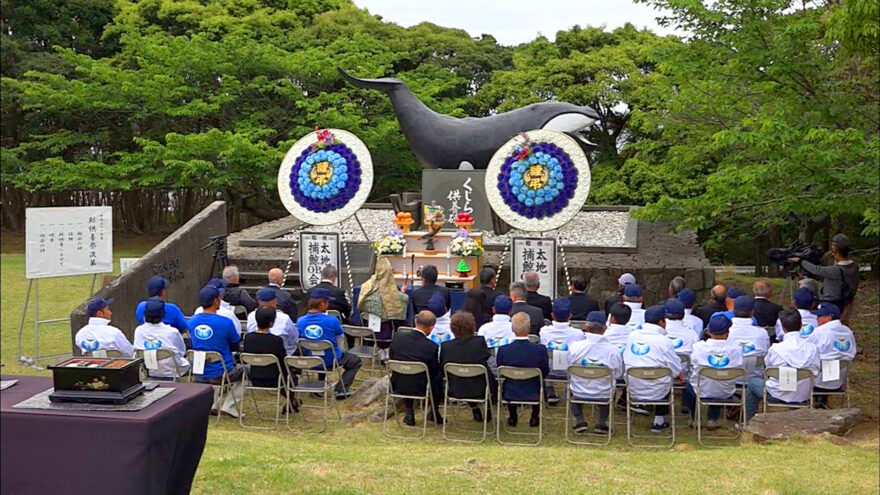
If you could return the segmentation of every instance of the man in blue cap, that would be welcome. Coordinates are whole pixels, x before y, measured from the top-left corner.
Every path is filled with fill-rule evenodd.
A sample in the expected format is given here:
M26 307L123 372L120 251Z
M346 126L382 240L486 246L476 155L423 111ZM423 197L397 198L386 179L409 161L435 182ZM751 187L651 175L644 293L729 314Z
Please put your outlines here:
M568 350L571 343L585 338L582 330L570 326L571 300L565 297L561 297L553 301L551 314L552 318L551 325L542 327L539 334L541 344L552 352L551 370L549 378L554 379L564 379L567 375L568 357ZM546 383L545 387L548 397L548 402L552 404L560 402L552 383Z
M603 334L603 338L616 347L622 353L630 333L632 330L628 325L632 311L630 307L621 303L615 303L609 309L606 328Z
M740 345L730 340L728 336L732 321L723 315L719 315L710 320L707 332L709 336L708 340L695 343L691 355L691 370L690 377L682 396L682 403L693 421L696 409L696 389L699 389L701 399L728 399L733 397L737 385L732 381L718 381L698 376L702 368L721 369L728 369L739 368L743 367L743 357ZM721 406L709 406L708 413L707 428L711 430L720 427Z
M497 348L510 343L516 338L512 330L510 312L512 308L512 302L510 298L503 294L499 294L495 299L493 306L493 313L492 320L479 328L477 335L484 338L489 348ZM494 357L492 357L489 364L494 363Z
M672 343L676 353L680 356L690 356L692 350L693 344L699 340L694 332L692 328L686 326L683 320L685 315L683 303L676 299L669 299L664 303L665 313L665 328L668 338ZM685 369L685 374L690 370Z
M219 290L213 285L207 285L199 291L199 302L204 312L192 316L189 321L189 331L192 341L193 351L211 351L219 353L223 360L204 364L204 373L195 375L196 381L220 386L225 368L231 382L236 383L225 397L224 403L219 405L219 410L237 418L239 414L237 402L242 396L241 378L244 371L243 367L234 363L231 349L233 345L238 345L241 339L240 334L226 317L217 314L220 304L221 298ZM215 394L215 403L212 409L218 409L217 398L220 394Z
M593 311L586 315L587 324L584 333L584 339L570 343L568 355L568 366L597 366L609 368L615 380L621 379L623 371L623 361L618 348L603 338L602 333L605 327L604 314L600 311ZM571 374L569 386L573 397L580 398L612 397L616 391L615 385L606 378L598 379L585 379ZM577 433L584 433L588 430L588 426L584 418L581 404L571 403L570 408L575 420L573 431ZM609 405L598 406L599 415L594 434L607 434L609 429L607 422L610 411Z
M607 328L604 312L596 310L598 311L592 311L587 314L585 318L585 338L590 339L590 338L597 339L603 336Z
M114 299L105 299L96 296L87 303L88 324L79 330L74 337L75 344L84 354L112 350L120 351L126 357L133 357L133 348L121 330L109 324L112 314L110 307Z
M672 376L646 381L631 377L628 384L631 396L634 401L660 401L668 397L671 381L679 376L682 371L682 365L679 357L675 352L672 342L666 337L665 324L665 317L666 311L664 305L656 305L646 309L644 315L645 321L641 328L633 330L629 335L623 355L625 369L640 367L664 367L670 369ZM665 420L669 412L669 406L654 406L654 416L651 429L651 433L661 433L669 429L669 423Z
M696 300L695 292L688 288L684 288L676 294L676 298L683 303L685 313L683 319L684 325L692 329L697 336L697 340L701 340L703 336L704 324L701 318L693 314L693 310Z
M274 290L267 288L263 288L258 291L257 296L259 307L270 307L276 310L277 314L269 331L270 334L280 337L282 339L287 355L291 355L296 351L299 334L295 325L286 313L280 310L277 306L277 296ZM258 322L256 316L256 311L248 313L246 327L247 333L253 333L258 331Z
M450 315L443 296L440 292L434 292L430 298L425 309L435 315L435 323L432 331L428 338L439 346L444 342L452 340L453 336L450 325Z
M631 308L631 314L630 319L627 325L631 328L636 328L645 321L645 310L642 305L642 287L637 284L631 284L624 287L623 304Z
M135 328L133 343L135 349L146 351L163 349L173 352L173 357L158 360L156 369L148 370L149 376L156 378L176 379L182 377L188 370L190 365L186 358L186 345L178 330L162 322L165 315L165 302L157 299L147 301L144 310L145 323Z
M815 312L819 325L813 332L806 336L805 340L817 346L821 361L853 361L857 353L856 341L852 330L841 322L841 310L833 303L822 302ZM838 363L836 377L825 376L824 369L816 381L814 394L820 407L827 407L828 395L818 395L822 392L838 390L843 386L846 380L847 370L840 368ZM834 373L829 369L829 373Z
M147 282L148 299L165 301L165 315L162 322L175 328L179 331L183 332L188 330L188 324L187 320L178 306L173 303L166 301L168 281L160 276L153 276ZM140 325L144 323L144 310L147 300L143 300L137 305L135 313L136 319Z
M336 386L335 396L339 400L349 397L352 393L350 388L358 371L362 365L361 359L352 353L344 352L339 346L338 340L340 336L344 335L344 331L337 318L326 313L331 299L329 292L322 288L316 288L311 292L308 302L308 312L299 318L296 323L301 338L315 341L322 340L329 341L332 345L332 350L325 351L323 358L328 371L332 368L335 360L339 367L343 368L341 379ZM303 351L309 356L310 351Z
M819 325L816 315L811 311L816 308L817 298L814 292L808 288L804 287L795 290L794 297L795 308L801 317L802 331L810 332ZM777 320L775 327L776 341L781 342L784 337L784 332L781 320Z
M227 283L225 280L218 278L213 278L208 281L208 285L216 287L221 297L220 306L217 311L218 315L225 317L230 320L236 330L240 333L242 330L241 321L235 314L233 307L229 303L224 300ZM203 311L203 307L199 306L194 310L193 314L198 314Z
M759 378L763 376L763 367L757 364L757 359L766 355L770 346L769 336L764 329L753 324L754 300L748 295L739 295L734 302L733 309L734 316L731 320L732 324L729 334L728 340L741 346L746 372L745 380L755 377Z
M727 290L727 295L725 300L726 310L712 314L712 317L722 314L732 320L735 318L734 309L734 302L738 297L747 295L744 290L734 287ZM757 325L757 321L752 315L751 319L753 325Z

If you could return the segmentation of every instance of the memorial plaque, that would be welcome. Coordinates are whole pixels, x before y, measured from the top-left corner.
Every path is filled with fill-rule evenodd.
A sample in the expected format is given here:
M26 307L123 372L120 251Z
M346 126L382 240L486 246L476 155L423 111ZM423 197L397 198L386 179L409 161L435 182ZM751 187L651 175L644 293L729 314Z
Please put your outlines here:
M485 183L485 171L441 170L424 170L422 174L422 195L423 205L430 205L434 203L443 207L447 220L446 229L455 229L454 221L456 216L463 212L468 213L475 219L472 229L492 231L491 209L486 198Z
M339 233L313 232L301 232L299 245L300 253L300 279L302 287L307 290L321 282L321 270L328 265L333 265L341 272L340 262Z
M556 268L556 240L552 238L537 238L515 237L511 239L512 244L511 255L511 281L523 281L524 274L532 271L538 273L540 281L539 293L555 300L557 291Z

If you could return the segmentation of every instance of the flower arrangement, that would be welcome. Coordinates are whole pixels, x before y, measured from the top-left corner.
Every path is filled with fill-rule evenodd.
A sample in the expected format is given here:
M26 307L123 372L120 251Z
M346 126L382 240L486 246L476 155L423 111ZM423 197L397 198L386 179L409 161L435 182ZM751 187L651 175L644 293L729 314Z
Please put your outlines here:
M548 142L532 143L526 139L523 144L517 145L502 165L499 175L499 191L504 201L513 211L529 218L542 218L554 215L566 207L573 196L578 182L577 169L568 154L554 144Z
M317 131L317 141L305 149L295 162L290 175L290 186L293 197L300 205L312 211L322 213L343 207L351 200L360 186L360 165L354 152L334 136L330 131L325 129L320 131Z
M477 256L484 252L484 248L473 239L468 234L464 229L460 229L453 237L450 247L450 254L457 256L461 256L465 257L472 256Z
M381 239L373 244L374 248L379 255L399 255L403 253L406 243L402 231L396 227L384 234Z

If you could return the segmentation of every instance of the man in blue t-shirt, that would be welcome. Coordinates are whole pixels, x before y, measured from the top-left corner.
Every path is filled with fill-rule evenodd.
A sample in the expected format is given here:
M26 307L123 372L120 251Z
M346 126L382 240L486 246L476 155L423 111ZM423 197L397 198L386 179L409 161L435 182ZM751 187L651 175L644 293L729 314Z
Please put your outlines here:
M168 281L162 277L158 276L154 276L148 280L147 287L149 298L142 301L137 305L135 315L139 325L144 324L144 310L147 300L154 299L165 301L167 292ZM162 322L176 328L181 332L189 330L187 320L177 305L166 301L165 304L165 315Z
M337 340L339 336L344 335L344 331L337 318L326 314L330 302L332 298L327 290L322 288L314 288L311 293L308 303L308 313L298 318L296 324L301 338L314 341L325 340L332 342L333 349L325 351L323 358L328 370L332 368L335 355L338 365L344 369L340 382L336 386L336 399L344 399L351 395L350 387L358 371L363 364L359 356L340 350Z
M232 344L237 344L242 338L228 318L217 314L221 299L219 291L216 286L210 285L200 290L199 297L199 303L204 311L189 319L189 330L194 351L212 351L217 352L223 357L223 362L204 363L204 373L196 376L196 381L218 385L222 382L224 366L231 382L240 382L245 368L240 365L235 365L230 349ZM227 395L222 406L221 410L235 417L239 415L233 395L240 396L240 387L237 383L232 389L232 393Z

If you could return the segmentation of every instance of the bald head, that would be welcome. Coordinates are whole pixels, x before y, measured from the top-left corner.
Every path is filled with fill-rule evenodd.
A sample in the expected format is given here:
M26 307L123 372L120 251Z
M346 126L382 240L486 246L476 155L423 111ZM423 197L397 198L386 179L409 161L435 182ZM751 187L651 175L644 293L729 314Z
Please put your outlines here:
M284 275L283 271L279 268L276 268L269 269L268 276L269 283L275 284L280 286L282 283Z
M512 329L517 337L527 337L529 333L530 329L530 319L528 314L521 312L517 313L512 317L511 322Z
M763 279L759 279L754 282L753 287L753 292L755 297L769 298L771 294L771 287L768 281Z
M718 302L724 302L727 294L727 290L725 286L721 285L715 285L711 290L711 295L712 299Z
M533 292L538 290L540 286L540 281L538 273L534 272L527 272L524 277L525 285L528 291L532 291Z

